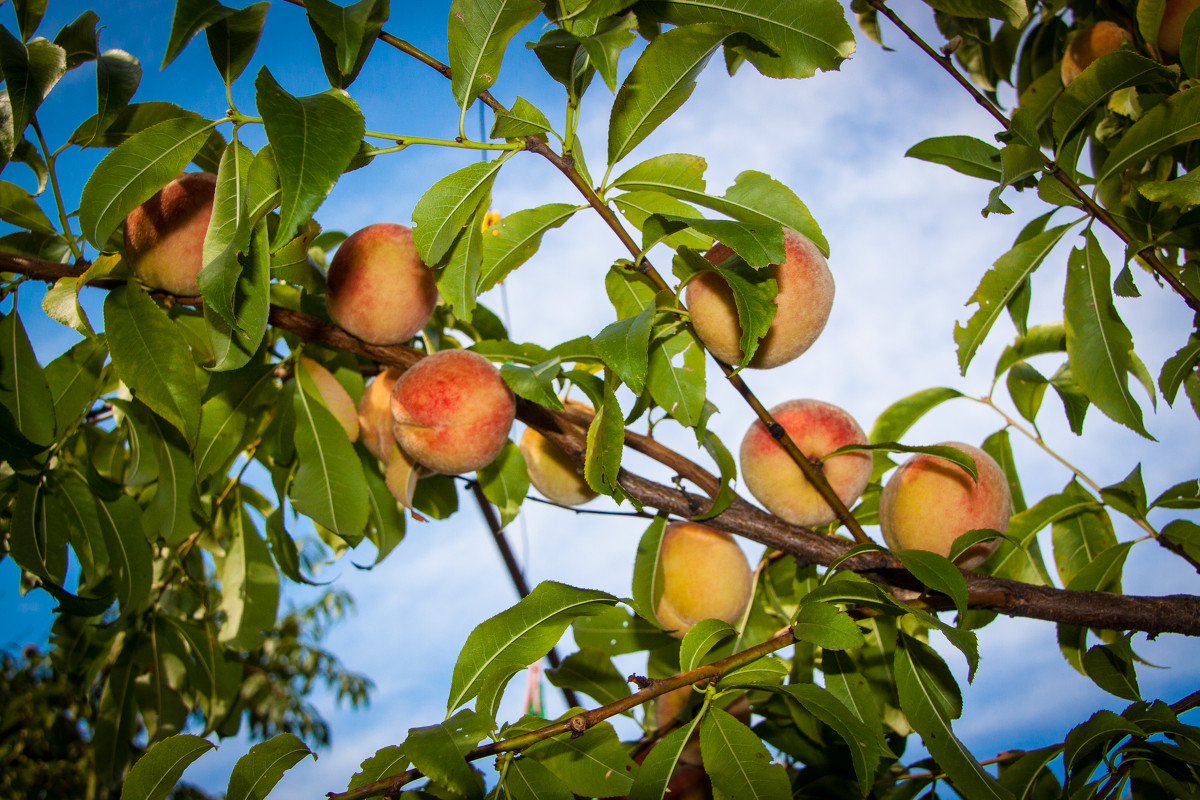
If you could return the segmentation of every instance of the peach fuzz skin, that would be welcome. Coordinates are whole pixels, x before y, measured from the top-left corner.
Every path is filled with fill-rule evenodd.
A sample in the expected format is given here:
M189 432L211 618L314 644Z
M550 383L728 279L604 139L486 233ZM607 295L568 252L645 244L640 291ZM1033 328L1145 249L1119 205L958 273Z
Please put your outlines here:
M662 576L662 592L655 611L660 623L676 638L682 638L692 626L703 619L716 618L733 625L738 622L751 598L753 583L752 571L745 555L731 535L697 523L676 522L668 525L661 542L659 554L659 566Z
M887 546L893 549L922 549L948 557L953 543L958 536L975 529L991 529L1005 533L1012 511L1011 493L1005 472L994 459L981 449L959 442L940 443L962 450L974 459L979 477L977 484L964 469L950 461L926 454L918 454L903 463L891 476L880 498L879 517L882 534ZM969 569L983 562L999 544L999 538L972 546L957 559L957 565Z
M760 420L756 421L745 434L739 453L743 482L749 492L769 511L789 523L806 526L823 525L837 520L837 515L783 448L770 434ZM812 399L795 399L774 407L770 413L784 428L803 454L811 459L820 458L847 444L867 444L867 436L851 415L835 405ZM843 503L849 506L861 495L870 479L872 460L868 453L859 451L836 456L821 462L820 469Z
M751 368L763 369L772 368L793 360L809 349L824 328L831 310L834 296L834 281L825 259L815 244L804 235L784 228L785 261L772 267L779 286L775 301L777 311L766 336L762 339L749 364ZM741 330L732 293L724 279L714 272L704 272L692 279L686 287L685 301L696 333L713 355L725 363L736 365L741 362L742 352L740 346ZM710 263L719 264L734 253L728 246L718 243L705 254Z
M197 277L203 266L203 245L212 212L216 183L216 175L202 172L183 174L171 181L158 192L127 215L124 231L125 256L135 276L145 285L183 296L195 296L200 294Z
M331 317L336 324L363 341L382 345L405 343L419 332L429 320L438 300L435 275L421 261L413 242L411 228L393 223L378 223L359 230L342 242L335 253L329 267L327 305Z
M368 382L357 408L357 418L363 442L373 454L382 461L388 461L392 454L394 445L393 426L390 396L395 382L402 372L399 368L389 367L378 374Z
M580 505L588 502L598 496L586 482L579 467L558 447L532 428L525 428L519 443L520 451L525 459L530 482L545 497L553 502L570 506ZM567 399L564 404L567 408L594 411L589 404Z
M1166 54L1175 58L1179 57L1182 43L1183 29L1190 15L1200 7L1200 0L1167 0L1165 5L1157 39L1158 47Z
M403 373L393 385L390 401L395 442L418 463L435 472L451 475L473 471L487 465L497 456L507 440L515 414L515 399L499 372L485 357L468 350L443 350L429 355Z
M1063 57L1061 68L1061 79L1064 86L1069 85L1096 59L1120 49L1123 43L1130 40L1128 33L1119 25L1110 21L1101 21L1080 30L1072 39Z

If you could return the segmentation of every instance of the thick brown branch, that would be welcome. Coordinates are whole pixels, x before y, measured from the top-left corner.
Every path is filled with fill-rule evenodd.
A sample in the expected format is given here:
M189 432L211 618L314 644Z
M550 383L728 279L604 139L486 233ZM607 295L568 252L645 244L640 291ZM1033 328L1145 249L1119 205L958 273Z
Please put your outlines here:
M1200 598L1192 595L1149 597L1058 589L964 571L968 583L970 607L993 610L1006 615L1097 628L1140 631L1153 635L1170 632L1200 637ZM854 542L785 523L737 496L728 509L707 522L714 527L739 535L814 564L827 566L854 546ZM404 346L379 346L364 343L332 324L302 313L271 306L270 323L301 338L406 369L424 356L420 351ZM623 489L643 505L687 518L704 512L711 498L657 483L623 469L618 477ZM518 398L517 417L543 434L578 462L583 464L586 436L574 417ZM885 585L908 589L922 588L893 556L880 551L858 555L842 567ZM22 273L41 280L81 275L88 264L66 265L0 254L0 272ZM933 608L950 608L948 600L933 597L928 601ZM707 471L694 463L687 471L702 480ZM674 469L688 460L676 453L669 461ZM627 440L633 448L639 437L627 431Z

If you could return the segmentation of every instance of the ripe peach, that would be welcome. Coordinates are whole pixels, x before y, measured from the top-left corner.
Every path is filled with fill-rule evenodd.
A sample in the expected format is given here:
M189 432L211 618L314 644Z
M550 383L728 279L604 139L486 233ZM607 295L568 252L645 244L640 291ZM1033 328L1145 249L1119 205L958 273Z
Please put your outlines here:
M1158 35L1158 47L1166 54L1172 57L1178 57L1180 53L1184 26L1190 15L1200 7L1200 0L1166 0Z
M158 192L127 215L124 232L125 255L135 276L145 285L179 295L194 296L201 293L196 278L203 265L203 243L211 216L217 177L209 172L182 174L168 183Z
M779 287L774 302L778 309L769 329L749 363L750 367L763 369L775 367L797 358L811 346L823 329L830 314L834 295L834 281L825 259L816 245L802 234L785 228L784 232L786 256L784 262L772 266ZM732 293L725 281L716 272L704 272L692 279L687 286L685 299L696 333L715 357L728 364L739 364L742 356L740 345L741 330ZM734 252L726 245L718 243L705 254L710 263L719 264Z
M385 462L390 460L394 446L393 423L390 398L392 389L401 372L399 368L389 367L369 381L361 398L357 410L357 418L363 442L376 457Z
M425 326L438 302L435 274L419 259L410 227L392 223L379 223L361 229L342 242L333 256L328 273L327 307L333 321L350 333L366 342L383 345L400 344L409 340Z
M732 625L738 622L751 598L753 586L752 570L745 555L732 536L724 532L694 522L674 522L667 526L659 551L659 566L662 578L662 594L658 600L655 612L660 622L678 638L682 638L695 623L708 618L720 619Z
M359 422L354 402L348 392L326 368L309 357L303 356L299 360L301 366L312 380L316 387L326 408L331 412L345 431L351 442L357 441L359 434Z
M519 447L525 459L530 481L541 494L553 502L570 506L580 505L588 502L597 496L584 479L581 468L561 449L532 428L526 428L520 440ZM564 406L590 412L594 409L589 404L574 400L565 400Z
M849 506L861 495L870 479L872 460L869 454L862 451L844 454L816 462L841 446L867 443L867 436L851 415L835 405L812 399L795 399L771 408L771 414L783 427L804 455L814 460L843 503ZM808 526L827 524L837 519L835 511L808 481L801 470L760 421L756 421L746 433L739 451L744 484L753 496L771 513L792 524Z
M900 466L890 478L880 498L879 515L882 534L887 546L894 549L922 549L949 556L951 545L958 536L975 529L992 529L1003 533L1007 528L1012 509L1011 493L1006 475L998 463L983 450L960 442L940 443L962 450L974 459L979 476L978 483L961 467L948 460L925 454L917 454ZM965 569L977 566L999 545L999 538L970 547L956 562Z
M1105 20L1088 26L1078 31L1068 46L1061 63L1061 77L1063 85L1067 86L1077 78L1089 65L1102 56L1120 49L1123 43L1131 39L1125 29L1116 23Z
M443 350L426 357L403 373L395 382L390 399L394 435L397 444L423 466L435 472L452 475L472 471L487 465L498 455L507 439L515 414L514 396L496 368L483 356L468 350Z

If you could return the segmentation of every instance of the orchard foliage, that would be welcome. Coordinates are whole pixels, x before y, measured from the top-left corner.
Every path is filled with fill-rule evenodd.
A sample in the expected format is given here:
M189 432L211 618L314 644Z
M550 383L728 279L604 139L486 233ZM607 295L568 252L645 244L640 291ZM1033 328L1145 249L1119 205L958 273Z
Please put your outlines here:
M318 676L360 701L367 685L297 633L295 616L280 611L281 582L311 583L314 565L370 543L379 561L403 546L407 518L443 519L458 512L460 483L447 476L420 477L406 509L390 493L379 459L349 439L298 362L301 354L328 368L354 398L382 364L408 368L430 351L464 346L496 362L518 401L518 416L575 458L592 489L653 517L638 549L629 599L549 581L479 626L464 644L451 680L446 715L365 759L341 797L662 797L691 735L698 733L705 770L722 798L915 797L945 782L964 797L1193 797L1200 782L1200 731L1177 719L1196 697L1171 704L1140 692L1132 632L1200 634L1200 598L1126 598L1121 571L1131 547L1163 547L1200 566L1200 528L1185 516L1155 528L1150 510L1200 508L1196 477L1151 492L1134 464L1122 483L1101 488L1081 472L1062 490L1021 485L1008 437L1036 428L1049 388L1078 435L1097 412L1147 437L1145 414L1159 402L1200 407L1200 329L1178 331L1177 353L1158 364L1140 358L1114 301L1151 287L1200 312L1200 12L1186 20L1177 59L1156 46L1164 0L1058 3L1017 0L928 0L946 43L924 43L883 0L856 0L850 7L863 34L923 48L996 118L995 142L957 135L914 143L909 155L985 180L984 214L1005 214L1013 191L1035 191L1047 207L980 278L968 319L953 331L963 372L1003 316L1019 331L994 367L994 389L1007 392L1020 415L981 444L1008 472L1015 510L998 550L972 573L924 551L890 552L868 539L891 452L930 451L975 469L961 450L898 443L915 421L962 393L943 386L897 400L872 425L873 481L859 503L822 531L790 526L740 499L730 449L710 430L706 383L729 379L768 428L773 423L736 365L710 361L679 298L697 272L717 270L736 299L745 365L774 316L775 281L763 267L783 258L785 226L830 249L802 198L766 173L744 170L730 187L708 186L703 157L671 152L629 163L628 154L687 100L710 60L788 80L836 69L856 48L846 11L834 0L454 0L448 19L448 66L405 42L405 4L321 0L230 8L214 0L178 0L163 63L207 43L219 82L253 82L255 105L211 120L173 103L136 100L142 67L134 54L101 48L102 20L90 10L58 32L39 31L46 2L15 1L17 28L1 30L0 218L13 230L0 239L0 508L0 543L24 578L57 600L52 659L60 678L35 681L38 691L64 694L63 675L92 696L61 701L86 719L97 794L160 799L218 735L269 735L232 769L227 797L261 797L322 738L302 699ZM412 210L416 247L435 273L442 303L412 347L365 345L328 322L321 266L344 235L322 230L318 211L339 177L419 145L477 148L493 155L435 181ZM1056 623L1063 657L1129 707L1083 720L1063 742L983 767L955 736L961 690L928 634L940 632L976 671L979 633L999 612ZM528 261L546 233L597 213L630 252L615 264L575 263L579 279L611 299L611 322L585 339L537 344L514 341L480 297ZM693 518L767 545L751 605L737 625L709 620L674 640L653 615L662 580L655 563L668 515ZM138 285L121 256L124 217L190 165L219 176L197 297L176 297ZM439 140L375 131L353 83L385 46L442 72L461 123ZM513 675L550 652L570 627L579 648L550 673L551 682L595 701L558 721L497 719L498 701ZM265 25L286 14L306 14L331 88L305 97L290 93L285 65L244 75ZM578 205L552 203L487 219L496 175L545 158L580 192ZM37 114L70 70L95 70L98 103L64 142L46 141ZM512 442L467 484L498 510L497 530L517 514L530 486L522 455ZM14 299L30 281L48 281L44 313L80 333L77 344L39 364ZM1097 60L1064 89L1058 66L1072 31L1104 18L1127 27L1130 44ZM563 89L564 108L541 110L521 97L505 108L488 92L515 58L535 59ZM705 467L626 427L669 420L691 430L712 461ZM1033 271L1065 273L1062 319L1029 321ZM93 147L106 151L77 198L62 194L58 159ZM577 126L612 96L606 152L583 152ZM683 721L657 728L653 700L688 684L697 688ZM621 468L629 448L648 454L682 479L664 484ZM644 651L648 667L631 690L611 658ZM481 102L493 112L486 142L467 136L467 112ZM622 742L607 718L628 711L642 723L642 737ZM1113 514L1134 520L1145 539L1116 541ZM718 238L736 254L718 266L699 255ZM77 297L103 292L103 320L89 319ZM906 738L921 738L932 760L906 763ZM669 271L651 263L646 251L662 243L673 252ZM1058 353L1062 365L1047 378L1028 359ZM270 476L269 492L242 480L250 462ZM595 414L559 402L568 387L591 402ZM298 539L298 514L309 518L321 542ZM1123 252L1103 249L1099 227L1124 241ZM955 554L997 533L961 536ZM1052 553L1042 554L1037 534L1049 528ZM474 762L496 758L487 781Z

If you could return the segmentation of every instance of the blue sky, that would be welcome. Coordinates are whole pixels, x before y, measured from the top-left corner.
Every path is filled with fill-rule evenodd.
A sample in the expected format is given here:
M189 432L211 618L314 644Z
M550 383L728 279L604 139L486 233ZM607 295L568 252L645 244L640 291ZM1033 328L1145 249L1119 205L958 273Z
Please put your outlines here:
M983 269L1007 250L1023 223L1044 210L1034 197L1008 193L1014 216L981 218L990 185L904 156L905 149L927 137L965 132L991 142L994 122L893 29L885 28L891 54L860 37L859 50L839 71L800 81L765 80L747 66L732 79L711 64L691 101L627 158L626 166L661 152L691 152L707 158L709 189L719 194L744 169L762 170L793 188L816 217L831 245L837 296L825 333L804 357L774 371L748 373L747 381L768 406L796 397L817 397L845 407L867 428L890 402L923 388L946 385L978 397L989 391L991 369L1012 329L1002 320L966 377L959 377L951 334ZM375 679L377 691L368 711L351 712L318 698L333 724L334 748L292 769L279 796L343 788L360 761L382 746L402 741L408 727L440 721L457 650L474 626L517 599L478 513L467 504L451 521L409 525L409 537L387 561L369 573L340 562L328 574L358 600L358 615L332 632L328 643L350 667ZM966 692L966 711L957 731L980 759L1009 747L1054 743L1097 708L1123 706L1069 668L1059 655L1052 624L1003 619L980 633L982 662L973 686L967 687L961 656L946 653ZM547 236L538 255L483 301L498 311L507 306L512 337L548 345L600 330L613 316L600 288L607 265L625 255L616 239L595 220L582 215ZM550 578L627 596L641 521L577 515L531 504L509 532L531 585ZM1140 461L1150 496L1200 471L1197 420L1182 402L1149 418L1147 426L1160 443L1150 443L1090 411L1083 439L1068 432L1056 399L1049 398L1038 422L1051 445L1103 485L1118 482ZM224 90L200 37L166 71L158 71L170 27L171 3L108 2L93 6L102 19L101 47L125 49L141 58L145 75L135 100L174 100L213 118L225 111ZM474 153L418 146L345 176L317 214L325 228L350 231L381 220L409 223L416 200L435 179L479 157ZM447 80L386 46L380 44L350 92L364 110L368 129L445 138L456 136L458 115ZM300 8L276 2L257 56L235 88L234 100L244 112L253 109L252 77L265 62L285 90L300 96L327 88L313 38ZM1142 299L1118 303L1151 372L1180 345L1191 318L1181 301L1142 276ZM501 214L549 202L578 202L573 190L551 166L532 154L518 154L495 183L494 206ZM1135 649L1159 668L1139 670L1145 695L1174 701L1200 684L1195 642L1168 634L1151 643L1135 636ZM519 94L541 107L561 129L562 91L519 44L539 36L537 21L518 36L493 92L507 105ZM903 440L913 445L958 439L977 443L1004 424L994 410L958 399L925 418ZM1197 575L1150 542L1134 547L1126 571L1126 591L1145 594L1196 593ZM95 108L94 70L86 65L65 78L38 116L53 147ZM0 643L43 640L49 620L44 595L16 596L12 563L0 563L0 607L16 611L0 621ZM446 2L394 2L387 29L445 61ZM1065 486L1069 473L1026 439L1013 435L1029 504ZM584 100L581 136L595 172L601 172L611 94L597 79ZM1059 320L1067 242L1037 273L1030 322ZM712 427L733 450L753 417L710 365L710 397L722 411ZM74 332L39 317L37 292L22 291L21 312L43 362L76 339ZM186 776L218 791L247 744L235 740L197 762ZM73 197L101 154L72 151L59 161L65 193ZM87 6L53 1L40 31L50 37ZM655 434L699 459L687 435L664 424ZM936 41L929 11L918 10L910 21ZM519 677L500 715L519 716ZM30 187L28 171L14 164L3 177ZM1137 538L1138 530L1116 518L1119 539ZM551 714L562 709L561 697L547 686ZM1105 239L1111 260L1119 262L1121 250ZM1035 363L1052 373L1061 359ZM0 19L14 29L7 7ZM652 468L631 456L629 466Z

